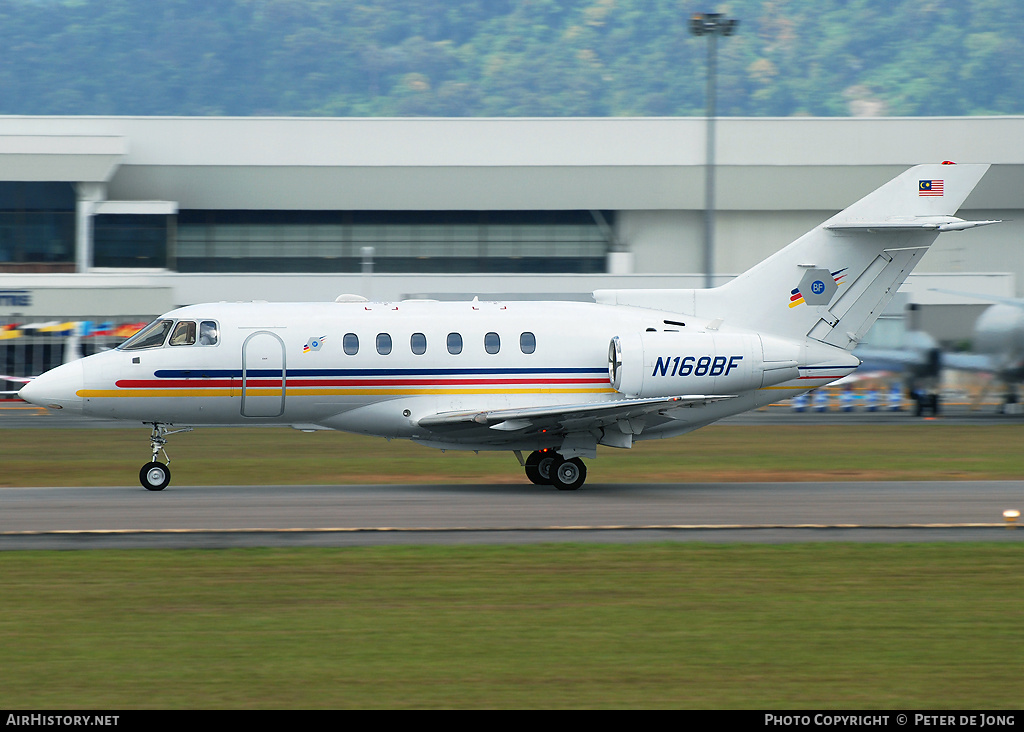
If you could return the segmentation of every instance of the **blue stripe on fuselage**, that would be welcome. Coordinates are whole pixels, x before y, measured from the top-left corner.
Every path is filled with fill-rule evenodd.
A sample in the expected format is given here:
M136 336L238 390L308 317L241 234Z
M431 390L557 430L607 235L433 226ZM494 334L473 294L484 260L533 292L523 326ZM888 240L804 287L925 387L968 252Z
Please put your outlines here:
M607 368L506 368L454 369L435 368L415 369L402 368L388 369L287 369L288 376L303 377L400 376L437 376L531 374L607 374ZM229 378L242 376L242 369L198 369L157 370L153 373L156 378ZM281 373L281 369L246 369L246 376L273 376Z

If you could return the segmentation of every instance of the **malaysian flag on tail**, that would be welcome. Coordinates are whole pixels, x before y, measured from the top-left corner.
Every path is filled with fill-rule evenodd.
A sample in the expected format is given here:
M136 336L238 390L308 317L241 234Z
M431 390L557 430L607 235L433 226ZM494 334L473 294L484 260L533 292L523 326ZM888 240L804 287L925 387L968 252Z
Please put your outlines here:
M943 196L943 180L936 180L919 180L919 196Z

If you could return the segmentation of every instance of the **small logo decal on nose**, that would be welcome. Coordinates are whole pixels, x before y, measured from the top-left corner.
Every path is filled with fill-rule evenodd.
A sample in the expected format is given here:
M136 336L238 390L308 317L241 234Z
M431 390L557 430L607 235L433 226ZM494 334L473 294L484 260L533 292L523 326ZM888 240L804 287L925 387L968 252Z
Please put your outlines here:
M318 337L314 337L309 339L303 348L303 353L307 353L311 351L317 351L321 348L326 336L322 336Z

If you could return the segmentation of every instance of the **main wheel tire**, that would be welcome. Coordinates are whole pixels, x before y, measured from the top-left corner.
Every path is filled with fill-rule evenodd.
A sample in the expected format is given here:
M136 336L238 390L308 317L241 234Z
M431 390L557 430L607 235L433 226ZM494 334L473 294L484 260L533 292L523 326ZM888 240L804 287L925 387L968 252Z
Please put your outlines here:
M533 483L537 485L551 485L552 481L550 472L554 464L562 458L550 448L536 451L530 454L525 462L525 471L528 479Z
M569 491L576 490L583 485L586 479L586 466L580 458L572 458L560 462L551 468L551 483L559 490Z
M157 462L150 462L143 466L139 473L141 485L149 491L161 491L170 483L170 471L167 465Z
M538 466L540 461L545 454L541 451L534 451L526 459L524 467L527 478L534 484L541 485L550 484L548 481L541 477Z

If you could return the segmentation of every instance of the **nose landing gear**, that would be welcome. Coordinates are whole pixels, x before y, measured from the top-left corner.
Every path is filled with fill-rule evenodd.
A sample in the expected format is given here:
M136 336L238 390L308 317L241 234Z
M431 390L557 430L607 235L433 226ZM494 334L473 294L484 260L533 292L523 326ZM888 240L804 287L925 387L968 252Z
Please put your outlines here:
M152 424L151 440L152 460L142 467L139 474L141 485L149 491L161 491L169 484L171 475L168 465L170 461L165 449L167 435L192 431L192 427L185 428L169 431L165 424L154 422L148 424ZM160 452L163 452L165 463L156 461Z
M586 479L587 470L582 460L578 457L567 459L552 449L548 448L531 453L525 462L525 470L527 478L536 485L551 485L560 490L576 490L583 485Z

